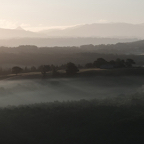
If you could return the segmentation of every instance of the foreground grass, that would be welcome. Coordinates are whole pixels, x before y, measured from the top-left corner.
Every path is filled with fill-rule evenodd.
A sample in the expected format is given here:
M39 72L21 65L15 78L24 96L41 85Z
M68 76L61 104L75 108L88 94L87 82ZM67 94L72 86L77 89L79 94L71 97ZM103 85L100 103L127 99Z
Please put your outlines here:
M0 110L0 142L7 144L57 144L97 144L129 144L144 143L144 104L137 104L140 102L126 104L112 103L108 101L102 101L94 100L90 101L82 100L77 102L64 102L44 103L25 106L2 108Z

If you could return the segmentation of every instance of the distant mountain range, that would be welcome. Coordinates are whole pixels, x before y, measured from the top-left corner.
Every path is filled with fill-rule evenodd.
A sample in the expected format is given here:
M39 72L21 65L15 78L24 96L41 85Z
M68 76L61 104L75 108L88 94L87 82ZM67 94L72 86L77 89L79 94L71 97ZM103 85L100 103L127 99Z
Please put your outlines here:
M17 38L25 38L40 37L46 37L46 35L44 34L37 33L35 32L27 31L23 29L20 27L19 27L15 29L6 29L0 28L0 39L4 39Z
M139 38L143 39L144 37L144 24L137 24L119 23L95 23L93 24L88 24L76 26L68 28L61 30L60 29L46 30L41 31L40 33L46 34L47 36L51 36L68 37L109 37L116 38L114 37L121 38Z
M15 38L34 38L39 37L43 38L50 37L94 37L103 38L101 37L108 38L135 38L144 39L144 24L137 24L119 23L95 23L93 24L88 24L75 26L63 29L50 29L37 32L26 31L20 27L19 27L15 29L4 29L0 28L0 39Z
M117 23L95 23L93 24L88 24L75 26L63 29L50 29L37 32L27 31L19 27L15 29L4 29L0 28L0 46L12 46L27 45L46 46L52 47L55 46L77 46L91 44L95 45L102 44L115 44L121 42L131 42L139 40L144 39L144 24L137 24Z

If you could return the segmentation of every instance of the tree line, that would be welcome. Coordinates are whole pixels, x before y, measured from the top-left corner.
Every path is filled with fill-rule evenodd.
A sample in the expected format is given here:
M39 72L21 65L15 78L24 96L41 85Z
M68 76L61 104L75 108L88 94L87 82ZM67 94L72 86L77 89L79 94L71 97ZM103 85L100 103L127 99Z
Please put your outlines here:
M74 63L70 62L65 65L61 65L60 67L52 65L42 65L37 68L34 66L32 66L29 70L26 66L23 70L22 68L18 66L14 66L12 69L12 73L17 75L18 73L25 72L23 73L32 72L42 72L40 73L44 76L42 77L45 77L47 72L52 71L52 75L54 76L58 76L59 74L58 70L60 70L64 68L65 68L66 74L70 76L71 75L72 75L76 74L79 70L78 68Z
M37 67L33 66L30 68L25 67L24 69L20 68L22 67L16 66L12 68L12 73L17 75L19 73L24 72L22 73L35 72L41 72L41 75L42 73L43 77L45 77L47 72L51 71L53 76L58 76L59 74L58 70L65 70L67 75L72 75L76 74L79 70L81 68L107 68L105 69L110 68L127 68L125 67L129 68L133 66L131 65L135 64L135 61L132 59L127 59L125 60L117 58L116 60L106 61L106 60L102 58L98 58L97 60L92 63L88 63L84 65L86 66L78 65L76 66L74 63L70 62L66 64L60 65L62 66L46 65L42 65L36 68Z
M121 68L128 67L132 67L132 65L136 63L135 62L133 59L127 59L125 60L118 58L115 60L106 61L106 60L102 58L98 58L97 60L92 63L88 63L84 66L87 68L96 68L94 67L99 68L100 68L105 65L110 66L112 67L110 68Z
M60 53L64 53L66 54L71 53L75 53L92 52L98 53L113 54L140 54L144 53L144 42L143 40L139 41L134 40L135 42L124 43L108 44L103 44L95 45L91 44L87 45L83 45L79 44L81 46L56 46L50 47L52 46L46 47L38 47L34 45L21 45L17 47L9 47L1 46L0 48L0 52L9 53L33 53L46 54L52 53L50 54ZM88 43L92 43L94 42L90 42ZM79 38L78 43L80 40ZM68 43L67 45L69 45ZM110 42L110 39L109 40Z

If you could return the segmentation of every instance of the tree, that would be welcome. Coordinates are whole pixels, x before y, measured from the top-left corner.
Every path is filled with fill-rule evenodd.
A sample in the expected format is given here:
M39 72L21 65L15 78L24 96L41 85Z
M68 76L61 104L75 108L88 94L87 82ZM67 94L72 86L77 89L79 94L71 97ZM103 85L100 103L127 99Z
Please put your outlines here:
M12 68L12 73L16 74L16 75L21 72L22 72L22 68L17 66L16 66Z
M107 64L108 63L105 59L101 58L98 58L95 62L94 60L93 66L99 68L103 65Z
M132 67L132 64L135 64L134 60L130 59L127 59L126 62L126 66L128 67Z
M55 77L59 75L58 69L54 66L52 68L51 66L52 72L52 76Z
M50 66L48 65L41 65L39 68L40 71L44 77L46 76L46 72L50 71Z
M76 74L79 70L75 64L70 62L68 64L67 62L66 68L66 72L68 75L72 75Z
M125 61L118 58L116 60L116 67L119 68L124 68L125 66Z

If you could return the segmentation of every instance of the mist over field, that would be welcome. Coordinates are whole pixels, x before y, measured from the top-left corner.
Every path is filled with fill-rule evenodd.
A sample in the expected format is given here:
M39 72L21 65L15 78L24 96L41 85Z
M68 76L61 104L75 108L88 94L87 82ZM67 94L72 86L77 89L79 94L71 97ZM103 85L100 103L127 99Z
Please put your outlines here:
M17 0L0 0L0 96L0 144L139 144L144 143L144 16L144 1L128 0L70 0L66 1L62 0L27 0L23 1Z
M48 79L43 79L21 80L11 80L9 79L0 81L0 107L11 105L31 104L36 103L46 102L61 101L68 101L75 100L88 99L86 100L95 99L100 99L116 97L126 97L131 94L143 92L144 88L143 86L144 82L144 77L136 76L138 77L132 76L123 76L115 77L107 76L109 77L101 76L94 76L96 77L78 78L70 78Z

